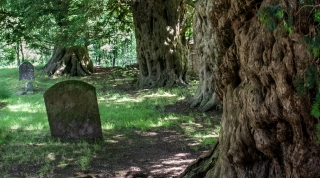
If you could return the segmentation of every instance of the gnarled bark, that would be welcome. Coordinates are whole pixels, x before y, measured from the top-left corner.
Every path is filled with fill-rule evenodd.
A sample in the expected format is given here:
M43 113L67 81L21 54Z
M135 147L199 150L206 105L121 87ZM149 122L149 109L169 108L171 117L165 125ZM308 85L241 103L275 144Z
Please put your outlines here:
M165 0L157 1L141 0L139 1L135 1L132 5L132 9L135 28L135 32L137 43L137 52L139 67L139 79L138 83L140 88L169 87L179 84L186 84L187 63L186 48L182 43L181 34L185 8L181 0Z
M199 84L197 90L195 94L189 101L190 107L198 107L203 111L208 111L216 107L220 104L219 97L216 92L217 88L214 77L217 76L218 68L216 58L218 54L218 48L214 48L215 41L216 37L214 37L215 33L211 21L213 13L208 14L209 9L212 5L214 1L203 1L205 2L195 4L195 12L193 26L195 34L194 35L195 48L194 50L199 61L201 67L199 73Z
M48 63L45 66L45 71L49 76L56 75L61 75L63 74L73 76L83 76L90 75L93 71L93 64L90 58L89 57L88 51L86 47L77 46L69 48L57 47L56 47L52 56Z
M269 0L253 1L249 0L233 1L216 0L211 3L207 0L201 0L197 3L206 3L212 7L206 7L206 13L214 30L210 32L215 42L211 50L218 49L217 55L211 58L216 61L219 71L215 77L217 81L218 95L223 97L223 114L219 140L219 155L212 167L206 170L205 177L280 177L320 177L320 150L316 135L315 126L317 122L310 114L311 105L315 95L311 92L303 96L299 96L293 85L296 75L302 76L310 64L315 63L313 57L307 49L304 36L309 34L309 29L315 29L312 12L302 13L303 9L299 1L283 0L277 1L280 8L295 18L292 27L294 33L290 34L285 30L283 23L279 23L274 31L270 31L267 27L263 25L256 15L259 9L270 6L274 6L275 2ZM192 175L194 168L185 172L181 177L197 177ZM318 5L318 1L314 1L314 5ZM212 159L212 155L205 157Z

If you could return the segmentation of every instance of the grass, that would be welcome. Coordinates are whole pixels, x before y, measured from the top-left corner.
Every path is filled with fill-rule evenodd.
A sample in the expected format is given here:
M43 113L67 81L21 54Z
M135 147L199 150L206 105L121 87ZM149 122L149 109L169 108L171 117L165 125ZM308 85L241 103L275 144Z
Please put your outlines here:
M122 133L135 130L144 131L156 131L165 128L182 128L178 131L187 134L196 141L196 145L189 145L195 150L201 147L207 147L217 140L219 127L214 125L209 119L205 123L205 129L196 123L194 119L197 115L191 114L188 116L163 112L165 107L178 101L186 98L194 93L195 87L188 88L184 87L175 88L170 90L161 89L153 90L143 90L132 93L120 92L112 89L115 81L120 84L132 79L120 78L118 79L102 78L98 81L94 81L87 77L79 78L70 78L66 77L50 78L42 74L36 66L34 86L35 93L30 95L16 95L15 93L23 89L25 81L18 81L18 69L14 68L6 69L0 69L0 86L4 86L0 90L0 177L26 177L30 176L43 177L52 174L56 171L66 169L70 166L76 167L77 170L84 171L90 169L90 165L92 158L96 157L101 148L101 144L97 143L90 144L86 142L82 142L70 143L51 138L46 112L43 99L43 93L51 86L58 82L71 79L82 80L87 82L96 87L102 128L104 133Z

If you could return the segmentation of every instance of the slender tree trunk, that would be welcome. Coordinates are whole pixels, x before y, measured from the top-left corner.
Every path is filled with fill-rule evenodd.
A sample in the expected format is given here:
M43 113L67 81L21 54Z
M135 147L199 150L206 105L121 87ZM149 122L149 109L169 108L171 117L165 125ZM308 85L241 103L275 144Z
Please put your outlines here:
M291 177L297 178L304 177L320 177L320 146L317 140L315 127L317 120L310 115L310 111L313 99L315 95L313 91L303 96L299 96L293 85L296 76L303 76L308 66L317 62L309 52L305 40L305 36L310 34L317 24L314 20L313 10L306 11L307 9L300 1L284 0L277 1L277 5L269 0L254 1L244 0L240 1L206 0L200 0L198 5L202 6L212 24L213 30L208 30L215 42L211 48L213 50L218 49L217 55L211 57L216 63L219 72L212 78L217 78L217 92L223 99L223 114L219 142L209 154L200 158L183 173L180 177L241 177L245 178L268 177L276 178ZM293 33L289 34L281 20L273 31L263 25L257 16L258 11L266 7L274 7L278 5L287 15L295 18L292 27ZM315 6L319 5L319 1L313 1Z
M20 58L20 45L18 41L16 44L16 52L17 60L16 58L17 64L18 68L19 67L21 63Z
M112 67L115 67L116 63L117 53L117 46L114 50L113 48L112 55L113 53L112 62Z
M25 61L23 49L23 45L21 41L20 45L21 55L22 62L24 62Z
M45 66L45 71L49 76L56 75L61 75L80 76L90 75L93 71L93 64L89 56L87 48L85 47L75 46L77 47L72 47L67 49L62 47L56 47L51 58Z
M182 25L185 9L182 0L162 0L158 1L140 0L133 3L132 8L137 46L137 52L139 67L139 88L170 87L181 84L186 84L187 61L186 50L185 46L182 45L181 40L181 33Z

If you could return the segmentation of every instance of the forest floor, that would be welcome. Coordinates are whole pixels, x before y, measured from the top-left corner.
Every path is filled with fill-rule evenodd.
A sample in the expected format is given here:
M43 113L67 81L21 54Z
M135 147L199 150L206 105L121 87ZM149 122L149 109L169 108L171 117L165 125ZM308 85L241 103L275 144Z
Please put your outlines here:
M208 151L210 147L205 148L203 147L190 147L197 144L195 140L179 131L182 129L176 126L172 128L166 128L155 131L125 131L121 134L117 133L104 134L105 139L109 140L98 155L105 155L105 157L101 157L98 159L94 159L88 171L75 173L75 177L99 177L134 178L167 178L176 177L183 172L186 167L200 156ZM165 106L165 112L175 113L183 115L188 115L191 113L202 113L198 109L189 107L186 100L182 100L172 105ZM195 114L198 118L195 119L199 125L205 125L204 121L209 118L218 125L221 121L214 118L221 118L222 110L217 111L211 111L202 116L199 114ZM91 80L97 80L104 75L111 75L111 68L104 68L100 67L95 69L95 73L91 76ZM123 83L125 84L115 86L114 89L116 90L128 92L133 94L139 90L130 83ZM116 140L117 144L111 143ZM60 175L65 175L62 171Z

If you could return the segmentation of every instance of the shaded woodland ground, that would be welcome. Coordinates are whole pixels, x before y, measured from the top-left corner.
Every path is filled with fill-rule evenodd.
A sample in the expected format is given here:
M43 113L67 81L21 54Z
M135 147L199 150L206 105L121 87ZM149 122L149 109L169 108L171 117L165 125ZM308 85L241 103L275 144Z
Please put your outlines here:
M157 131L141 131L125 132L119 135L104 133L104 137L106 140L105 145L100 154L105 156L104 157L93 161L91 167L93 168L88 172L80 172L75 176L82 177L151 177L157 177L162 178L176 177L191 163L202 154L206 152L210 149L210 145L207 148L201 147L195 150L193 146L199 144L187 135L182 133L181 128L175 126L174 128L170 128ZM186 100L182 100L172 105L165 106L165 112L175 113L185 115L189 115L190 113L194 113L199 117L195 118L196 122L200 127L197 129L205 129L205 123L209 116L212 123L220 123L220 121L215 118L219 118L223 111L212 111L203 116L198 116L201 111L189 107ZM133 95L139 90L131 83L125 83L113 86L116 90L128 92ZM95 68L95 74L91 76L92 80L111 74L111 68ZM60 175L65 175L62 171Z
M47 171L42 177L103 177L118 178L151 177L165 178L176 177L184 171L186 167L200 156L208 151L212 147L212 143L202 144L196 139L185 132L184 128L189 127L195 132L211 132L213 126L220 126L221 110L204 113L196 109L190 108L187 103L187 98L158 109L163 110L164 114L171 114L179 115L181 118L185 116L190 117L190 115L194 116L191 124L186 121L177 121L181 124L173 124L168 127L164 127L141 129L137 128L103 131L103 142L96 144L90 144L86 146L89 150L94 150L94 154L90 159L90 163L85 170L81 170L75 161L76 158L67 158L60 154L56 154L56 160L51 163L51 171ZM110 68L96 67L92 75L81 78L84 81L94 84L100 83L96 93L104 93L109 90L113 90L117 93L125 93L132 98L138 97L144 90L137 89L135 83L136 72L134 68L128 70L121 68ZM0 172L5 171L5 177L39 177L41 171L46 167L41 163L33 163L26 155L27 163L17 164L17 161L10 165L0 165ZM2 159L1 154L5 155L8 150L28 150L48 144L47 150L61 150L64 143L54 143L53 147L49 147L51 138L50 132L45 134L38 137L40 145L35 142L26 145L12 144L10 142L5 145L0 146L0 162ZM44 90L40 85L39 81L44 82L52 79L46 78L40 80L38 76L38 84L40 87L36 88L37 92ZM33 133L25 130L15 130L11 132L20 132L26 136ZM0 103L0 110L4 111L9 103ZM77 152L77 148L82 146L72 146L70 152ZM37 157L46 153L36 152L32 156ZM57 160L65 160L65 163L56 165ZM108 80L107 84L101 84L102 79ZM201 135L201 137L206 137L206 135ZM129 76L130 80L126 80ZM119 110L114 111L119 113ZM69 150L64 147L63 149Z

